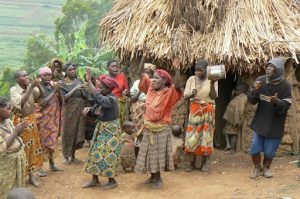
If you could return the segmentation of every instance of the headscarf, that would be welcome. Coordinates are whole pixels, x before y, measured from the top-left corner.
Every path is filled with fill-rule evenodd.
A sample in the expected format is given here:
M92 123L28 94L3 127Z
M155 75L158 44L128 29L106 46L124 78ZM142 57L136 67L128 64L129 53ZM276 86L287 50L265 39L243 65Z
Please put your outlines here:
M149 63L145 63L144 65L144 69L149 69L153 71L155 71L156 67L156 65Z
M166 86L170 87L173 83L172 78L168 72L164 70L160 69L156 69L155 72L156 74L167 81L166 84Z
M67 69L71 66L77 67L75 63L71 62L69 62L65 64L63 68L64 71L66 72Z
M50 63L50 67L53 71L54 70L54 66L55 62L61 63L60 64L63 70L63 66L64 66L62 61L61 60L57 58L53 58Z
M110 89L115 89L113 88L119 87L118 83L115 81L116 80L106 74L103 74L98 78L100 82Z
M271 77L266 77L266 83L269 84L277 85L278 84L284 79L285 69L284 64L285 64L283 59L281 58L273 58L266 64L273 64L275 67L275 74Z
M52 70L48 67L42 67L41 69L40 67L39 74L39 75L50 74L52 74Z

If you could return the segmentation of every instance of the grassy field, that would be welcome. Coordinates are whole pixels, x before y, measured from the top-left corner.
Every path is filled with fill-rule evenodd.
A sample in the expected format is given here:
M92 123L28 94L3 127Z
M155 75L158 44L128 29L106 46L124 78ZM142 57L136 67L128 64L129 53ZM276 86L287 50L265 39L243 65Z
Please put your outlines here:
M23 65L23 62L26 51L26 43L29 36L31 34L45 33L53 38L54 26L54 22L56 18L62 15L61 10L63 5L66 0L0 0L0 71L3 66L19 67Z

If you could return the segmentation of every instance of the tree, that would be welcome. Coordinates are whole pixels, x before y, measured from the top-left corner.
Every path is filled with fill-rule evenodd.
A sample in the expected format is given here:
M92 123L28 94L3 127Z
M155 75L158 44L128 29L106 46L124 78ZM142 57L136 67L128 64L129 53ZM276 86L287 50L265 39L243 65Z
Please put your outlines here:
M51 57L58 57L64 62L72 61L73 62L80 66L78 71L80 76L83 77L85 73L85 69L88 67L92 69L92 71L95 75L99 75L107 72L105 66L105 65L109 60L116 59L116 56L114 52L108 49L104 48L101 49L97 48L90 48L87 46L85 38L86 38L86 26L84 23L79 30L74 33L74 44L71 49L73 50L68 50L66 44L62 41L66 41L64 37L61 33L57 42L53 41L49 38L39 37L34 37L34 43L39 44L39 48L48 50L49 54L54 55ZM49 59L41 61L41 65L36 67L32 75L37 75L39 67L48 64Z
M63 17L59 18L55 21L56 28L55 33L56 40L58 40L61 33L64 37L69 51L74 45L75 39L73 33L78 31L81 28L82 24L86 23L86 42L88 46L92 48L95 47L99 47L98 42L99 33L98 29L99 29L98 25L101 19L108 10L112 7L114 0L67 0L62 10L64 15Z
M26 66L26 70L30 73L36 69L37 68L44 65L47 61L56 56L56 55L53 51L54 45L54 41L51 40L47 35L43 34L38 34L40 35L31 35L27 42L27 46L25 58L24 62Z
M0 96L9 96L9 89L16 84L15 80L14 75L16 71L13 70L9 67L5 67L4 71L3 69L2 77L0 81L0 88L1 88L0 92Z

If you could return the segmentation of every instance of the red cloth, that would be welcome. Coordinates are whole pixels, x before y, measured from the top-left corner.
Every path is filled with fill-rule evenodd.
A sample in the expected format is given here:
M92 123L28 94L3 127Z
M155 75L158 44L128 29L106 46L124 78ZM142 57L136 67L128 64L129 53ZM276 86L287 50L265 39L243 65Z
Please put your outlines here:
M173 83L172 78L168 72L164 70L160 69L156 69L155 73L162 78L166 80L167 80L166 85L166 86L170 87Z
M151 122L161 124L163 123L170 124L172 120L171 116L172 112L172 109L175 105L181 98L183 96L183 92L179 89L175 89L174 85L170 85L170 87L166 87L160 90L156 91L152 88L152 83L148 75L144 75L139 85L139 89L143 92L147 94L146 105L146 111L145 109L144 119Z
M111 89L114 89L118 87L118 83L116 82L114 78L112 78L109 76L105 74L103 74L99 77L99 81L107 87Z
M121 98L123 94L123 92L125 89L129 90L128 82L126 76L122 73L113 78L118 84L119 86L113 89L112 92L113 93L119 98Z

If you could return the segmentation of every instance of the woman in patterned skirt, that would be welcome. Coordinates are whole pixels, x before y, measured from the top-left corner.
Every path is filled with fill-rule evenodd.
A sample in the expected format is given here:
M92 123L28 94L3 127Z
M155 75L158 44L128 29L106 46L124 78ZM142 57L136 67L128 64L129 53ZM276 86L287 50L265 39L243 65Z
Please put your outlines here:
M118 86L117 82L112 78L107 75L101 75L99 79L101 83L100 88L100 92L95 88L91 81L91 71L87 69L87 74L88 86L89 90L93 93L95 100L98 105L102 107L102 114L98 116L99 123L98 121L93 137L93 141L88 154L88 160L86 166L85 171L93 175L92 180L83 186L83 188L91 187L100 185L98 176L108 177L108 183L101 188L103 189L111 189L117 187L117 183L114 177L118 174L119 168L118 170L121 147L121 139L122 135L120 127L119 117L118 98L111 91ZM91 112L91 107L88 107L84 109L85 116L90 110Z
M23 143L21 140L20 135L24 131L28 124L25 120L15 128L12 122L9 118L11 113L11 106L8 99L0 96L0 199L6 198L7 193L12 189L16 187L25 187L25 172L26 168L25 164L26 160L26 156Z
M217 82L214 80L207 80L207 71L206 69L208 64L207 61L201 60L196 63L195 69L195 76L190 77L187 82L185 88L184 95L185 99L190 100L190 110L187 129L186 128L185 147L185 155L187 163L187 167L184 169L189 173L192 169L192 162L196 162L195 161L196 154L197 155L202 157L201 167L201 171L208 172L208 168L207 159L213 151L213 137L215 125L215 101L214 101L217 97Z

